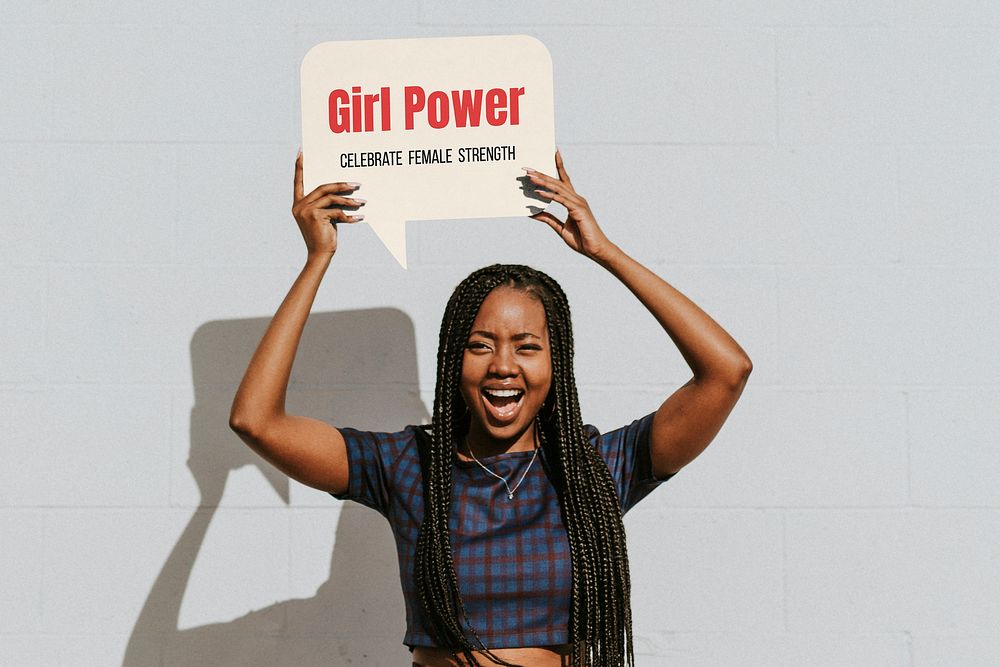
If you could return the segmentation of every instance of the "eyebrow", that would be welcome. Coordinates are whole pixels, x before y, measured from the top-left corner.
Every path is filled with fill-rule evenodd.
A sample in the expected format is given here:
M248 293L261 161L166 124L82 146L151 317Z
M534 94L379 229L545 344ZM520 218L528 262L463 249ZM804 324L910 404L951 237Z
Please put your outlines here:
M529 332L523 332L513 335L512 340L522 340L528 338L535 338L542 341L541 337ZM470 337L476 335L493 340L497 338L493 333L486 331L478 330L470 332Z

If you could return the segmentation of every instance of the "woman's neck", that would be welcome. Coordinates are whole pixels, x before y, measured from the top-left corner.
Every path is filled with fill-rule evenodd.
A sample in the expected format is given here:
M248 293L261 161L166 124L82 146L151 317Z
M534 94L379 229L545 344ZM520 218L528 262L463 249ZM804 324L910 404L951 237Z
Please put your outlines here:
M459 453L471 460L470 447L476 458L489 457L504 453L524 451L533 451L538 445L535 426L533 422L527 430L512 440L496 440L480 430L470 427L459 448Z

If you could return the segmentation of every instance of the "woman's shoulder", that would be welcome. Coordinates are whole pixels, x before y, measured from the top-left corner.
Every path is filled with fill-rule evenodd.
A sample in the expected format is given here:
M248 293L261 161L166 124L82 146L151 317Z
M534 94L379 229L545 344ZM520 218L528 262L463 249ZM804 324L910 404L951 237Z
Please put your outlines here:
M656 412L654 412L630 419L629 421L619 421L619 426L603 431L593 424L587 423L583 423L583 428L588 434L605 435L647 427L651 422Z
M348 448L365 449L377 451L380 459L386 462L392 461L406 454L415 455L420 439L424 437L427 432L427 427L422 425L410 424L397 431L372 431L351 427L338 427Z
M590 442L600 449L609 448L618 448L644 442L648 439L654 412L635 419L621 426L602 432L594 424L584 423L583 428L586 436Z
M418 437L418 433L426 432L430 427L426 425L409 424L400 429L395 431L381 430L370 430L354 427L337 426L338 430L345 435L349 434L358 437L365 437L381 441L392 440L414 440Z

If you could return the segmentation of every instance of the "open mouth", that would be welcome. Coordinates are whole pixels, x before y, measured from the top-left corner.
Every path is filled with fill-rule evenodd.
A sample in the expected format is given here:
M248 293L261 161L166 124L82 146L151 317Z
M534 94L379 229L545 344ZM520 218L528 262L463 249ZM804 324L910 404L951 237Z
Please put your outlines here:
M483 388L481 392L492 416L500 421L509 421L515 416L521 404L525 391L518 389L503 389Z

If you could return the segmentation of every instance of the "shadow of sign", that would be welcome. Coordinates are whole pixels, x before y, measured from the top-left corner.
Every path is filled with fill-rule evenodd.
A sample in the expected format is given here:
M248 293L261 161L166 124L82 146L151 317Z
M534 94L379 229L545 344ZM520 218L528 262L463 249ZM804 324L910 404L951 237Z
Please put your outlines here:
M380 514L359 505L345 502L338 519L329 577L312 598L283 600L235 619L181 630L178 623L181 604L195 562L224 491L229 472L247 465L256 466L280 498L289 503L290 479L243 444L228 427L228 412L240 380L270 318L210 322L200 327L190 342L196 401L191 411L189 468L200 493L200 502L156 579L133 630L125 655L125 666L158 664L177 665L408 665L410 652L400 643L406 626L395 546L388 524ZM413 321L404 313L393 308L311 314L300 344L288 391L286 410L341 425L370 430L394 430L427 420L428 413L419 396ZM341 501L316 490L334 506Z

